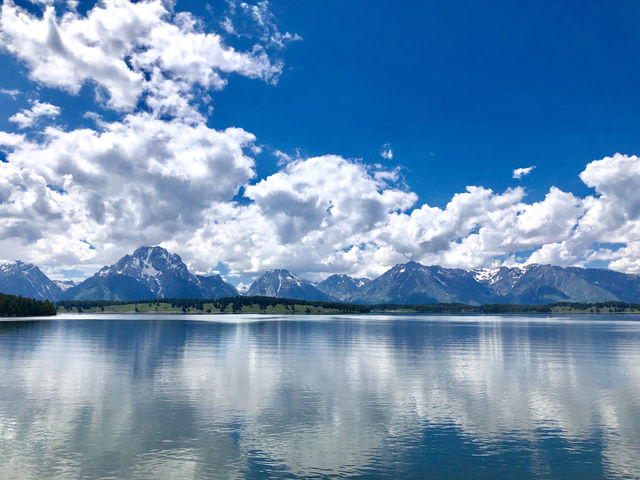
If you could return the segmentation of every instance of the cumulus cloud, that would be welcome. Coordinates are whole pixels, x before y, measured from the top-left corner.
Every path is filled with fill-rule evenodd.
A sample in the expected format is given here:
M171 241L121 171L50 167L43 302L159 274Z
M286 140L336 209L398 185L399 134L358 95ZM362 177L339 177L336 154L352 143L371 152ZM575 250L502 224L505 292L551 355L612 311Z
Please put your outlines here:
M34 100L30 109L23 109L9 118L9 121L17 123L20 129L30 127L41 117L57 117L60 113L60 109L59 107L46 102L42 102Z
M612 268L630 272L640 272L637 254L640 250L639 195L634 183L640 182L640 159L619 154L589 163L580 177L597 193L581 198L552 186L543 200L526 203L526 191L520 187L498 193L483 187L468 187L466 192L455 194L444 208L423 205L413 208L416 197L407 191L394 189L391 185L381 183L377 174L346 159L331 156L302 160L246 190L254 203L247 206L235 206L215 216L225 225L225 235L218 236L206 226L201 229L193 243L185 242L187 250L209 242L215 258L223 258L227 248L236 252L227 258L233 272L249 272L285 265L316 279L335 271L370 276L377 275L393 264L410 260L461 268L474 268L497 264L513 264L517 253L522 252L526 263L550 263L562 265L583 265L596 260L607 261ZM600 248L600 243L613 241L623 244L622 248ZM358 213L343 216L331 214L355 208ZM355 188L343 188L343 174ZM378 198L372 205L363 205L367 198ZM616 171L624 184L615 186ZM309 180L323 178L317 185ZM393 200L389 202L380 201L385 197Z
M192 230L203 222L203 212L213 203L231 200L238 190L254 176L254 161L244 152L254 141L253 135L239 128L231 128L221 131L211 129L202 124L194 125L177 120L169 122L159 120L148 114L127 115L122 121L105 124L103 130L80 129L67 131L52 127L47 128L42 139L37 140L6 134L0 136L0 144L11 149L7 156L8 163L0 164L0 194L1 204L0 237L22 243L29 256L51 257L81 251L83 260L92 255L83 240L88 238L92 243L102 245L101 250L129 248L142 244L159 243L173 235L176 230Z
M260 150L254 135L240 128L211 129L197 107L210 103L210 92L224 87L231 72L271 83L277 79L283 65L269 56L265 44L277 41L275 22L266 2L234 5L267 31L253 48L243 53L227 46L220 35L203 31L198 20L187 12L174 13L165 1L105 0L83 15L71 10L59 16L51 5L38 17L8 1L3 4L0 28L3 48L25 63L32 80L75 94L86 84L95 85L111 115L84 114L95 121L95 128L43 127L25 134L0 132L0 250L52 270L81 265L110 263L141 244L159 244L178 252L195 270L209 271L221 262L234 275L245 278L273 267L289 268L314 280L336 272L373 277L394 264L410 260L453 267L472 268L517 261L579 265L599 262L624 271L640 272L640 158L618 154L589 163L579 177L594 193L581 198L552 186L544 198L529 202L522 186L499 192L473 185L454 195L444 207L417 204L418 198L402 181L400 170L337 155L291 156L273 148L281 170L257 180L254 157ZM21 127L37 126L36 119L61 113L56 105L37 101L11 118ZM515 179L531 172L534 166L513 170ZM385 159L394 158L390 144L380 152Z
M639 158L618 155L589 163L581 176L596 194L581 198L552 186L543 200L526 203L526 191L520 186L500 193L477 185L457 194L442 208L424 204L416 207L417 195L397 185L397 176L383 168L333 155L291 160L280 171L256 182L251 152L255 138L246 131L235 128L220 131L178 120L162 121L147 113L126 115L122 121L103 124L103 131L84 129L66 131L49 126L38 141L15 134L0 134L0 143L8 151L6 164L0 164L0 199L2 207L0 245L24 253L26 259L44 264L75 264L81 261L108 263L140 244L159 243L180 253L197 271L208 271L220 261L229 267L230 275L249 276L274 267L290 268L315 280L335 271L373 277L396 263L412 260L454 267L473 268L513 261L514 252L531 252L526 261L567 265L605 259L620 270L638 271L637 253L640 249L640 224L636 183L640 183ZM624 243L624 249L603 249L596 245L613 240ZM97 248L91 251L83 240L87 239ZM614 186L615 171L623 183ZM235 200L242 190L244 200Z
M25 135L21 134L17 134L0 131L0 147L4 147L5 150L8 147L14 147L19 145L25 141Z
M107 106L122 111L132 111L144 95L149 95L153 100L149 102L151 108L157 108L159 97L176 103L174 96L188 95L194 85L220 90L226 83L223 74L234 73L275 82L283 66L279 63L272 63L264 51L258 47L248 52L239 52L225 45L220 35L200 31L194 17L186 12L174 13L167 9L165 1L151 0L134 3L128 0L108 0L97 5L84 16L70 10L58 18L54 6L47 6L41 18L20 8L9 0L3 4L0 19L3 47L27 65L31 79L48 86L62 88L74 94L78 93L83 84L91 83L107 93Z
M515 179L519 179L527 175L533 171L536 167L534 166L529 166L531 167L520 168L514 169L512 173L512 177Z
M193 235L178 235L174 241L167 243L172 249L181 246L183 251L194 252L199 249L202 258L219 258L230 266L233 275L242 272L255 273L278 266L284 266L313 276L335 269L363 268L360 264L353 264L346 253L352 247L368 241L368 237L387 222L393 212L410 208L418 198L415 194L398 188L386 181L377 179L371 169L362 163L333 155L294 160L280 171L246 188L245 196L253 202L247 205L225 203L215 205L206 217L208 221ZM378 266L371 264L371 272Z
M580 198L553 186L542 201L525 203L525 189L519 187L498 193L483 187L468 187L466 192L456 194L444 208L424 205L414 208L417 197L412 192L397 188L382 175L359 163L335 155L296 160L274 175L246 188L246 196L253 202L247 205L233 204L216 205L206 217L215 221L205 223L194 235L180 236L170 243L172 248L183 248L189 258L197 258L196 252L206 252L204 256L220 259L228 264L232 274L258 273L268 268L283 266L317 279L336 271L368 276L378 275L394 264L411 260L462 268L476 268L500 262L512 263L513 252L534 251L528 261L539 261L554 259L552 263L567 264L578 263L594 251L588 249L597 238L574 252L564 252L555 244L564 239L580 243L577 232L586 212L602 200L598 197Z

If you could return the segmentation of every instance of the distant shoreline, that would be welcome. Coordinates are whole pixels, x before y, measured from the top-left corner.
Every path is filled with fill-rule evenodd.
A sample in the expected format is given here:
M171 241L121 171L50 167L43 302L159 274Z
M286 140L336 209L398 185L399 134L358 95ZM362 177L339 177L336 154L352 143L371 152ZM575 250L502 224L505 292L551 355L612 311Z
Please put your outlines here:
M272 297L228 297L220 299L166 299L131 301L95 301L87 300L57 302L57 313L94 313L199 314L276 314L280 315L359 314L388 314L392 313L403 314L583 314L640 314L640 304L614 301L591 303L561 302L542 305L515 305L505 304L469 305L458 303L388 304L365 305L335 302L310 301Z

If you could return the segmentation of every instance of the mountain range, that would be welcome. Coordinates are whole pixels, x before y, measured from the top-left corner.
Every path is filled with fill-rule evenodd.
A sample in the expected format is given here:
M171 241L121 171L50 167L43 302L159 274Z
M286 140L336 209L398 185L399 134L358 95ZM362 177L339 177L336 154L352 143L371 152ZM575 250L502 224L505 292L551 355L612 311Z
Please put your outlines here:
M316 284L283 269L268 270L248 287L243 285L242 294L252 296L267 296L318 301L337 301L368 304L379 303L409 304L414 303L457 302L475 305L491 303L522 304L542 304L562 301L595 302L614 300L629 302L640 302L640 276L610 270L533 264L523 266L468 270L421 265L415 261L393 267L375 279L355 278L342 274L332 275ZM237 289L218 275L206 276L191 274L179 255L156 246L139 248L112 265L104 267L91 277L77 284L50 280L36 265L16 261L0 265L0 292L39 299L60 300L135 300L169 298L220 298L240 295Z
M130 255L126 255L113 265L104 267L91 277L78 284L52 281L36 266L17 261L0 265L0 292L4 293L54 301L65 300L136 300L166 298L217 298L239 295L234 286L224 281L219 275L205 276L191 274L179 255L171 253L160 247L140 247Z
M640 277L610 270L533 264L517 267L503 267L470 271L422 265L415 261L395 266L379 277L364 285L346 300L359 303L396 303L401 304L414 303L459 302L475 305L491 303L518 304L541 304L565 301L576 302L596 302L614 300L633 302L640 302Z

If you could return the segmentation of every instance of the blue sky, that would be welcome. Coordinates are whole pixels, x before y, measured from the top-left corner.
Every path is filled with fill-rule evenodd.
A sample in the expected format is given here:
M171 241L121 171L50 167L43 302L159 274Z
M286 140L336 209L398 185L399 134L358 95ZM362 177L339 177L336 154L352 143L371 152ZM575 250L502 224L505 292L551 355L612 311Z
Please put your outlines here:
M423 201L443 206L454 193L476 183L500 190L514 184L510 170L536 164L537 170L525 180L530 196L540 198L552 184L580 195L588 192L578 176L587 162L617 152L633 154L640 150L640 71L637 60L640 42L635 26L640 18L640 5L636 2L490 2L412 2L371 1L366 3L337 1L311 2L272 2L283 28L298 31L305 40L289 45L285 54L287 67L276 88L246 80L235 82L218 95L213 125L241 124L284 152L298 148L310 155L335 153L377 162L382 144L391 143L395 163L404 166L411 185ZM265 166L265 174L275 167Z
M24 137L34 145L24 149L13 136L1 150L8 164L30 169L67 196L50 201L63 211L57 217L86 229L75 234L77 245L65 249L53 234L16 232L20 214L7 210L3 246L44 265L50 272L93 267L116 259L138 243L158 243L177 250L199 271L218 269L244 279L268 267L290 267L315 278L337 271L370 276L399 261L411 260L472 268L521 261L603 266L629 271L640 269L635 260L635 200L614 195L616 190L634 193L640 141L640 70L638 66L640 5L636 2L413 2L278 1L264 2L177 2L172 9L156 1L163 28L178 25L183 41L190 34L179 12L189 12L199 35L219 36L224 49L232 48L248 57L233 66L212 63L209 74L193 64L156 56L151 64L132 65L130 59L157 39L125 46L121 60L147 83L135 103L115 105L109 96L128 87L110 85L97 61L87 71L66 80L56 61L83 67L88 59L58 58L55 48L43 49L36 33L18 29L17 11L43 22L44 2L6 2L3 12L4 53L0 58L0 88L16 93L0 95L0 131ZM171 153L176 162L145 187L160 195L168 185L180 185L181 195L175 199L174 228L191 235L189 241L138 218L139 210L128 212L140 235L128 233L116 216L122 203L145 205L153 195L131 185L128 195L111 188L89 195L87 189L96 182L80 183L90 167L77 158L62 165L47 124L65 132L64 144L73 151L72 132L88 127L94 137L117 127L117 134L129 139L130 119L149 114L164 136L177 124L206 126L212 134L235 126L255 137L241 145L251 165L234 155L229 168L240 176L228 176L221 159L205 159L208 179L229 178L229 188L209 198L198 193L200 177L183 178L174 165L189 169L189 146ZM132 5L122 0L102 4L54 2L55 16L64 45L75 41L73 27L64 27L63 12L82 21L101 9L104 19ZM147 95L169 102L149 80L154 66L188 102L190 111L151 107ZM314 187L315 175L354 174L354 198L340 198L328 187ZM43 114L28 127L8 119L19 110L33 108L36 101L59 108L58 114ZM236 242L252 252L243 262L229 252L229 239L220 238L219 227L243 237ZM248 223L272 231L272 241L256 246L259 231L251 235L238 219L255 215ZM617 222L596 233L593 227L607 211L623 212ZM496 224L506 201L515 223L510 226ZM71 171L78 198L60 187ZM402 227L412 234L411 246L394 237ZM225 85L203 84L212 72L219 72ZM616 168L630 177L619 189L616 183ZM357 219L339 212L352 208L365 209ZM520 178L513 178L513 169L536 166ZM24 159L36 149L40 155L37 166ZM108 154L97 145L95 166ZM99 174L109 181L111 159ZM467 185L481 188L464 198ZM302 192L295 190L302 180L310 185ZM347 231L339 221L360 225ZM304 253L305 249L320 252L313 259ZM114 51L100 45L100 55ZM482 211L465 210L485 203ZM335 216L320 218L334 207ZM497 245L499 235L511 238ZM252 67L241 66L251 56ZM267 58L272 71L263 70Z

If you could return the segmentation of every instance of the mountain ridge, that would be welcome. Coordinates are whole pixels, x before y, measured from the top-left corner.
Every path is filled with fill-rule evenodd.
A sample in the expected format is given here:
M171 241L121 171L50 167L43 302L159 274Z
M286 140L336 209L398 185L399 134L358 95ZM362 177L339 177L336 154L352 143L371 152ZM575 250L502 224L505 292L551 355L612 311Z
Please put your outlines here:
M415 262L397 265L370 282L352 296L348 297L348 301L363 303L467 303L473 305L492 303L517 304L544 304L562 301L583 302L622 301L637 301L640 297L640 276L610 270L535 264L513 267L504 267L471 270L453 269L437 266L425 266Z
M236 288L225 282L219 275L205 276L191 274L179 255L168 251L161 247L139 247L130 255L126 255L112 265L104 267L91 277L65 291L61 296L61 300L135 300L165 298L216 298L237 295Z
M60 299L63 289L54 281L50 279L36 266L30 263L25 263L19 260L15 260L0 265L0 292L9 295L13 295L36 299L37 300L50 300L54 301Z
M351 277L345 274L335 274L328 277L315 285L317 289L334 298L341 301L345 301L358 291L358 289L370 282L370 280L366 278L357 278Z
M557 302L598 302L609 301L640 302L640 276L601 268L566 267L537 264L467 270L422 264L411 261L394 266L375 279L355 278L345 274L334 274L317 283L310 282L285 269L274 269L266 272L249 285L241 284L242 293L249 296L268 296L315 301L336 301L366 304L396 303L401 304L436 303L461 303L476 305L495 303L504 304L545 304ZM17 260L0 265L0 292L43 300L139 300L165 298L217 298L238 296L242 294L218 275L205 276L191 274L180 256L161 247L141 247L119 259L116 263L102 268L92 276L79 283L51 280L37 266Z
M246 296L267 296L279 298L286 298L307 300L328 301L335 301L336 299L320 290L310 282L299 277L284 269L269 270L255 280L246 292Z

